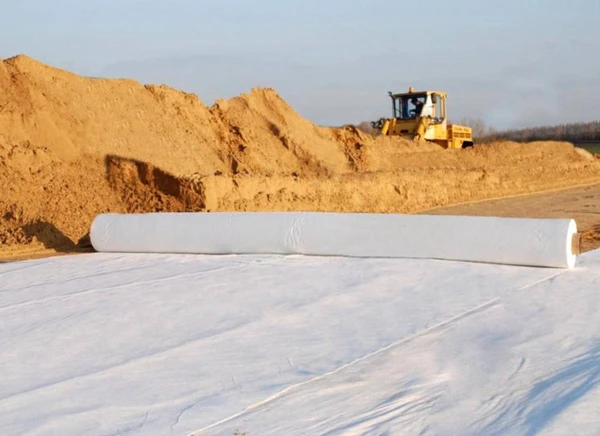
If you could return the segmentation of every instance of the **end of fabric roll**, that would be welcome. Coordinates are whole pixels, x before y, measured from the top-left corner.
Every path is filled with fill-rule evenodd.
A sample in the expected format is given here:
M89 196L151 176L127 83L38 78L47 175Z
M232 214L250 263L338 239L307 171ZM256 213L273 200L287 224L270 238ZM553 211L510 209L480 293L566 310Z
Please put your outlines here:
M98 243L99 237L98 232L99 234L99 228L98 221L102 220L103 213L95 216L91 223L89 232L90 242L92 246L95 251L99 252L101 251Z
M111 218L114 216L119 215L114 213L104 213L96 216L93 220L90 226L89 237L90 235L90 242L93 248L97 252L104 252L111 251L106 242L111 228Z
M578 233L576 221L572 219L569 224L569 227L567 233L567 267L572 270L576 264L576 259L581 253L581 233Z

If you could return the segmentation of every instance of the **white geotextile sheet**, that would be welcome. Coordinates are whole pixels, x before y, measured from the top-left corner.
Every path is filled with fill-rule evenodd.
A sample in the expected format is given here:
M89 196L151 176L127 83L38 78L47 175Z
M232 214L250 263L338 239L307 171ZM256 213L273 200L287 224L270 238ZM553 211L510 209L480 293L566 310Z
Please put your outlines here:
M103 214L96 217L91 226L90 237L94 248L100 252L190 253L205 254L299 254L333 256L425 258L533 266L570 268L574 266L576 258L572 251L571 238L577 231L575 221L567 219L537 219L455 216L353 213L279 212L250 212L222 213L160 213L138 214Z
M264 435L352 434L525 434L595 434L600 426L600 338L600 252L586 253L574 270L520 267L413 259L371 259L262 255L228 256L93 254L0 264L0 435L86 434L91 436L118 434L141 435L233 434Z

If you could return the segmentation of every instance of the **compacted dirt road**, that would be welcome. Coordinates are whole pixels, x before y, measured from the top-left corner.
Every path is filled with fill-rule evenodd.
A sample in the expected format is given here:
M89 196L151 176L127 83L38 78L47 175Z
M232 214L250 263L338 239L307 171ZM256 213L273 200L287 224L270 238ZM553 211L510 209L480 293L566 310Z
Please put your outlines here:
M600 184L549 193L537 194L451 206L428 211L425 213L432 214L465 215L535 218L571 218L576 220L579 232L583 234L582 243L582 252L600 248Z

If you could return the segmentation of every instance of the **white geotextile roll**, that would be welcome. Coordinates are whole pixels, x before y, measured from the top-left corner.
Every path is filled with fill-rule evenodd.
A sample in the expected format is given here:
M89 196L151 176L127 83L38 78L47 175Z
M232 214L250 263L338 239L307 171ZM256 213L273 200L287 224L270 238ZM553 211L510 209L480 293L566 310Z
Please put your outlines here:
M296 254L334 256L424 258L547 267L572 268L575 264L575 256L572 252L572 237L577 231L575 221L567 219L535 219L457 216L350 213L284 212L102 214L96 217L91 226L90 236L93 247L100 252L176 253L211 254Z

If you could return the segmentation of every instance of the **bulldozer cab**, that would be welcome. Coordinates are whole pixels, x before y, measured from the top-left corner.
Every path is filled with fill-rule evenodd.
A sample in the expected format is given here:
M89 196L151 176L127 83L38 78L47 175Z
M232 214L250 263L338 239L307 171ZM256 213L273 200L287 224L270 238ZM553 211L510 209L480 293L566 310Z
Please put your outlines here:
M444 123L446 119L445 110L445 94L437 92L428 92L416 93L411 92L400 94L389 94L392 100L393 112L392 117L398 121L409 120L416 120L420 117L429 117L431 120L430 124L439 124Z

